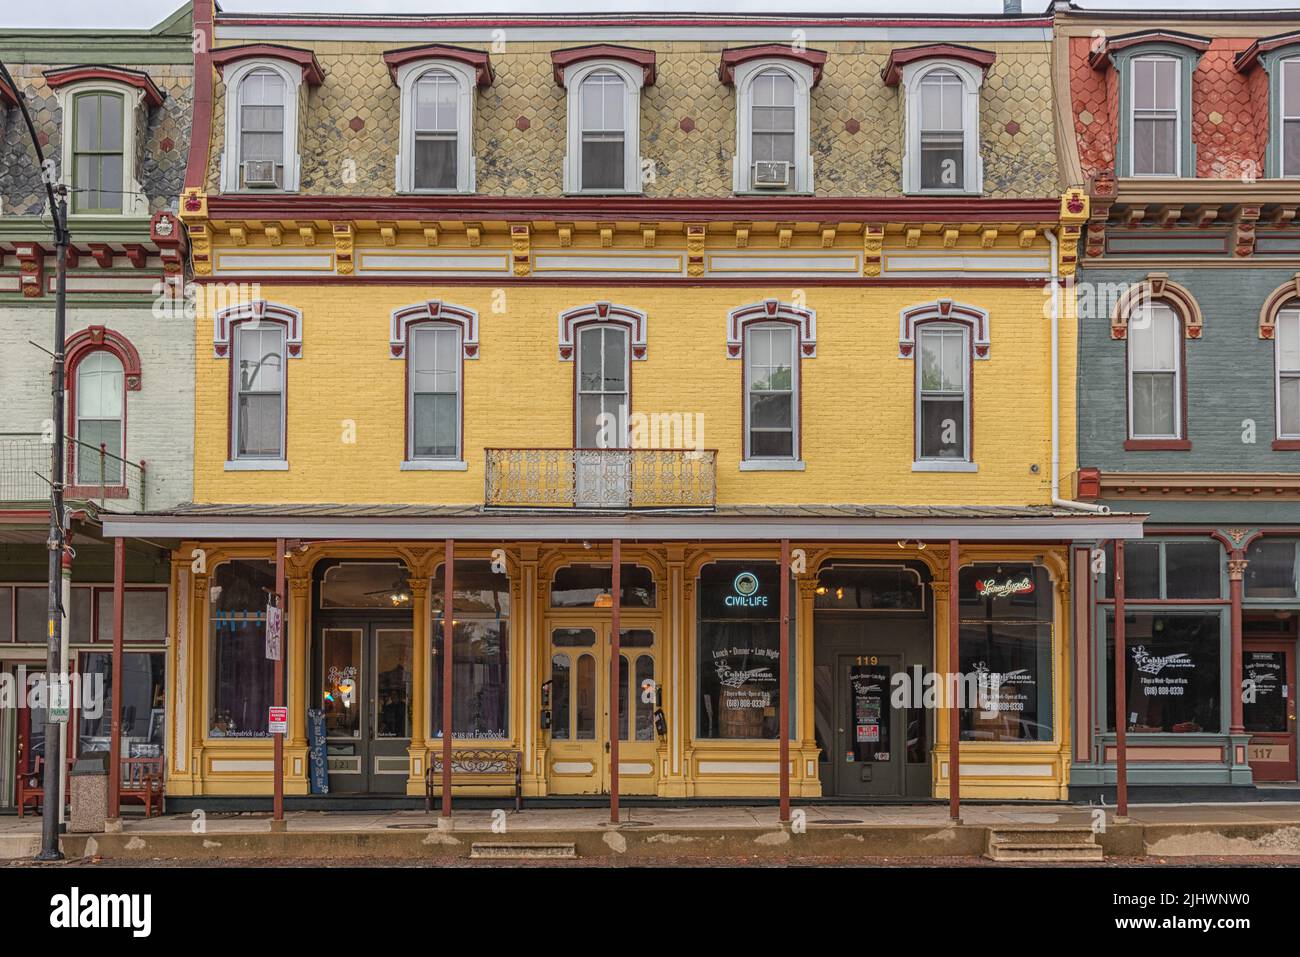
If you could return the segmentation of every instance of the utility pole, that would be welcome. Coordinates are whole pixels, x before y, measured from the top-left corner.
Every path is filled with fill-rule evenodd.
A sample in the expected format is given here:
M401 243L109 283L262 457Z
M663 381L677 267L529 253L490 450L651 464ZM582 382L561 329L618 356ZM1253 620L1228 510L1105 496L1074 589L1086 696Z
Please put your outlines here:
M42 812L42 842L36 860L47 861L63 859L59 844L59 825L63 804L60 784L63 761L62 742L68 717L57 723L53 720L56 703L70 714L63 651L62 565L67 546L63 522L64 460L64 379L66 324L66 271L70 239L67 223L67 187L55 181L46 161L23 96L4 64L0 62L0 78L14 94L27 127L50 208L57 254L56 290L51 388L53 412L53 437L51 453L48 584L48 635L46 677L48 716L45 743Z

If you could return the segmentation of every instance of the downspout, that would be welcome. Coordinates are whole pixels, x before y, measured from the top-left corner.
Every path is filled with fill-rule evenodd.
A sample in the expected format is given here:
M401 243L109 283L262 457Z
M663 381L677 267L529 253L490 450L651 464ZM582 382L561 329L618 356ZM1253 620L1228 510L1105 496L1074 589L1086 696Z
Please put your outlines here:
M1060 495L1060 372L1059 339L1060 315L1058 249L1058 240L1054 230L1048 229L1045 233L1051 248L1051 307L1050 311L1051 331L1051 502L1055 506L1102 514L1110 514L1111 510L1109 506L1064 499Z

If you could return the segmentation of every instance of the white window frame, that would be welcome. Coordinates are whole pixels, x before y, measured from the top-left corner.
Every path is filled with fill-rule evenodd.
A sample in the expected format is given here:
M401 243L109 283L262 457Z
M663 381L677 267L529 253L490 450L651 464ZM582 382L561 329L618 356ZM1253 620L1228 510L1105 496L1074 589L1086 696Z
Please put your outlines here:
M743 365L743 453L742 470L783 469L798 469L802 467L800 435L801 378L800 355L801 351L799 329L795 324L788 322L771 322L755 321L744 326ZM758 456L752 452L752 433L750 417L753 350L750 339L753 333L780 330L790 335L791 351L791 453L786 456Z
M1287 175L1286 129L1288 120L1300 124L1300 103L1289 104L1286 98L1286 75L1288 68L1300 71L1300 57L1289 57L1278 62L1277 86L1278 96L1278 156L1277 176L1281 178L1300 179L1300 157L1296 158L1297 171Z
M1173 319L1174 352L1173 430L1172 434L1136 434L1134 426L1135 405L1134 400L1134 374L1151 373L1168 374L1169 370L1149 369L1137 369L1134 360L1134 331L1141 331L1141 324L1133 322L1130 316L1126 338L1127 391L1128 395L1128 439L1135 441L1162 441L1181 440L1183 436L1183 389L1184 363L1183 352L1184 318L1176 308L1161 300L1152 300L1147 308L1163 308L1168 310Z
M1275 430L1277 439L1287 441L1300 440L1300 431L1289 433L1283 432L1282 419L1282 380L1300 379L1300 360L1294 368L1283 368L1281 344L1283 323L1289 320L1295 323L1297 339L1300 342L1300 306L1290 306L1279 311L1276 318L1274 335L1275 355Z
M221 163L221 188L224 193L293 193L299 190L300 157L298 152L301 91L303 80L303 68L294 62L273 58L255 58L231 64L225 74L225 140ZM276 189L264 188L252 189L241 188L239 183L241 130L240 123L243 81L256 70L269 70L281 76L285 86L284 129L283 187Z
M645 78L644 70L639 66L615 59L593 59L576 64L564 70L564 83L567 93L567 138L563 174L565 192L571 194L638 194L642 192L640 138L640 100ZM583 81L592 74L603 71L613 72L623 80L625 91L624 116L624 183L622 189L601 188L585 190L581 188L582 125L581 90Z
M407 405L407 452L404 464L411 468L445 466L458 466L464 464L462 443L463 429L463 406L464 400L462 327L457 323L433 321L410 325L407 334L406 359L408 364L406 372ZM415 341L425 331L451 331L454 337L453 349L455 376L455 448L451 454L431 455L417 455L414 448L416 427L415 386L413 363L416 355Z
M966 323L937 321L918 323L915 331L914 408L914 454L913 471L977 471L972 455L973 419L972 387L972 327ZM926 336L935 332L959 332L962 338L963 457L959 458L949 457L926 457L922 455L923 405L922 377L924 370L924 344Z
M231 328L230 364L230 431L227 470L235 471L250 470L287 470L287 368L289 328L283 322L261 321L241 321ZM242 332L261 330L274 327L280 334L280 416L281 422L279 455L240 453L240 423L239 418L240 370L239 366L242 346Z
M979 195L983 193L984 166L980 145L980 96L985 73L979 66L955 59L936 58L921 60L904 65L900 70L905 110L905 139L902 175L904 194L920 194ZM965 181L960 188L923 189L921 171L921 123L922 99L919 86L926 76L937 71L953 72L962 83L963 167Z
M83 94L104 93L122 96L122 116L122 200L120 213L95 211L80 213L75 211L75 203L69 202L69 214L72 219L80 217L96 218L108 216L149 216L148 201L137 178L136 162L137 146L137 121L145 96L145 90L120 82L103 79L96 79L61 86L54 91L62 119L61 167L63 180L72 185L75 172L73 168L75 98Z
M1128 168L1130 176L1137 178L1167 178L1180 176L1182 169L1182 137L1184 118L1182 108L1183 61L1177 57L1155 53L1133 57L1129 64L1128 115L1125 119L1128 135ZM1136 149L1135 126L1138 110L1136 105L1137 91L1137 70L1140 63L1153 61L1172 62L1175 68L1174 87L1174 163L1172 172L1137 173L1135 167L1135 153ZM1169 111L1158 111L1162 116Z
M404 64L397 69L397 81L400 91L400 137L396 162L396 187L399 192L440 194L473 193L476 189L476 177L474 143L474 106L477 78L474 66L454 60L442 58L431 58ZM415 184L415 88L420 79L432 72L442 72L451 76L458 85L456 120L457 126L457 171L455 188L446 189L416 189Z
M737 64L734 69L734 85L736 92L736 122L737 136L735 156L733 163L733 192L740 194L770 194L811 193L813 189L813 161L810 149L810 95L814 79L812 66L802 62L780 58L760 58ZM795 124L794 165L791 185L785 190L752 189L752 151L753 83L756 77L770 70L785 72L795 83Z

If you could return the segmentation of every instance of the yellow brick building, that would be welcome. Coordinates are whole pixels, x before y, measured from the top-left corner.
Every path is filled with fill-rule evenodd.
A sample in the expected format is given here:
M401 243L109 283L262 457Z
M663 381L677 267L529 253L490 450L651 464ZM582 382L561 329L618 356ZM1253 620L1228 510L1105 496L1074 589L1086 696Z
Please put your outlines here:
M1050 19L1011 16L969 22L959 45L939 26L892 43L887 23L781 18L761 24L555 18L534 23L387 18L381 26L316 18L273 27L220 13L197 91L206 104L182 204L198 281L194 504L114 525L174 546L167 789L172 796L264 796L272 790L272 665L264 658L269 596L284 591L285 790L308 803L327 793L421 796L447 745L457 794L509 793L515 772L524 795L764 796L945 798L958 763L963 796L1064 798L1075 723L1069 698L1075 584L1091 542L1140 533L1140 521L1073 502L1076 326L1058 284L1073 273L1087 197L1057 181L1050 85ZM925 693L937 677L983 690L960 706ZM453 556L450 662L442 649L448 554Z

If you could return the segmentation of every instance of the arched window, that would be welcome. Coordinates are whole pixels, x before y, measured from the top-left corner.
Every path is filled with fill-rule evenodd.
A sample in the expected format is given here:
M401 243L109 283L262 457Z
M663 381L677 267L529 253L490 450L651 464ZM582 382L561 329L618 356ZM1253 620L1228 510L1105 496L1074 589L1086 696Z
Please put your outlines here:
M588 74L581 82L580 97L581 150L579 162L580 190L622 190L624 186L627 131L625 110L626 86L623 78L611 70L601 69Z
M965 122L963 116L964 82L952 69L941 68L926 72L918 86L920 98L920 185L922 190L959 190L964 188L967 174L965 167Z
M982 192L982 158L980 148L980 95L986 69L992 61L992 54L972 53L970 60L918 57L902 64L896 72L904 89L906 119L905 157L902 188L908 193L924 192L974 194Z
M77 363L76 378L74 437L77 441L74 453L76 464L76 483L80 485L123 485L123 459L125 446L125 376L121 360L110 351L101 349L89 353Z
M409 460L460 460L462 401L461 377L462 359L461 328L453 323L427 322L409 327L407 334L409 343L408 354Z
M1300 57L1282 60L1280 67L1278 124L1280 128L1277 132L1280 152L1280 172L1282 177L1300 177Z
M286 83L282 76L269 68L261 67L250 71L239 84L238 92L239 114L239 157L238 184L240 189L269 188L283 189L285 184L286 129Z
M1130 167L1133 176L1177 176L1181 168L1180 149L1180 127L1185 121L1180 112L1182 62L1174 56L1153 55L1134 58L1131 67L1130 93L1132 105L1128 120L1130 124Z
M433 69L420 76L414 87L413 152L414 156L413 185L416 190L456 190L458 182L459 122L461 82L446 69Z
M641 193L640 124L640 98L643 87L653 83L653 52L598 45L585 51L555 51L556 79L567 89L568 129L564 182L566 192Z
M754 78L750 95L751 129L751 159L755 169L753 185L757 187L778 178L784 186L790 183L795 160L796 118L796 85L791 75L781 69L772 68L764 70ZM778 168L765 170L763 164L775 164Z
M1138 304L1130 314L1128 322L1129 436L1131 440L1178 440L1184 437L1182 322L1177 312L1165 301L1153 300Z
M1275 339L1276 409L1277 425L1277 439L1281 442L1290 443L1300 441L1300 301L1293 300L1287 307L1279 311L1276 318Z

